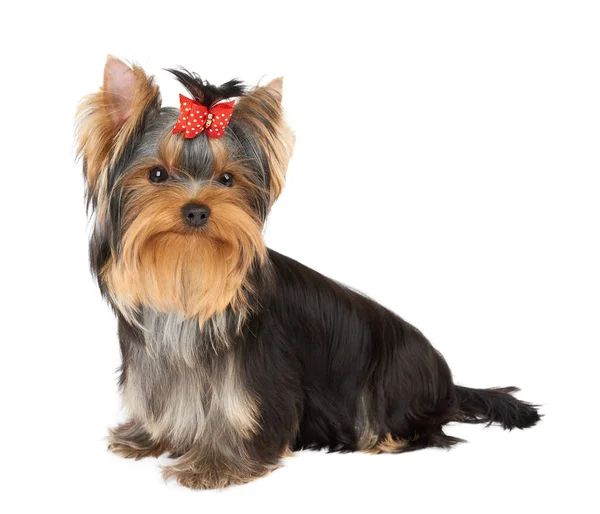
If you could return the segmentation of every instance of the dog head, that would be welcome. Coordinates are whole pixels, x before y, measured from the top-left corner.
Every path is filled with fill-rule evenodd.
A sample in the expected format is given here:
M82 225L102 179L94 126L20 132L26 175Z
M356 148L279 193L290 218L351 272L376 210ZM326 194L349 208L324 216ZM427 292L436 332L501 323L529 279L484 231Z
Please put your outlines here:
M220 86L213 86L187 70L169 70L187 90L194 104L218 113L197 124L193 118L182 122L187 108L183 97L180 110L161 106L160 92L153 79L137 66L130 66L110 56L104 69L104 82L100 91L83 99L78 112L78 149L83 161L87 200L94 222L90 245L91 266L99 281L101 289L115 307L130 319L145 306L160 312L178 312L188 318L197 316L201 323L228 308L241 312L248 309L247 294L251 287L248 277L263 262L266 251L262 236L262 229L270 208L281 192L294 138L283 118L281 104L282 81L278 78L266 85L248 90L240 81L232 80ZM227 118L217 118L221 101L234 98L236 102ZM183 130L194 121L196 136L191 137ZM220 137L211 137L209 125L219 131Z

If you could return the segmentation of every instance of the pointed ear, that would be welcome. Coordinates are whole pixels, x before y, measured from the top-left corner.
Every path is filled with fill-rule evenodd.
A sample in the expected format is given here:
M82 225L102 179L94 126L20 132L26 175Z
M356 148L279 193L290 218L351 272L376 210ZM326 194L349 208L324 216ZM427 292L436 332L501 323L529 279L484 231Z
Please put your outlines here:
M262 146L265 154L269 170L272 202L278 198L283 188L288 164L292 154L295 141L295 137L291 129L284 120L282 106L283 76L273 80L264 86L257 87L239 100L234 111L241 121L247 124L256 135Z
M270 88L279 93L280 97L282 95L283 91L283 77L279 77L275 79L274 79L267 84L266 87Z
M134 101L134 96L138 87L141 77L137 76L133 69L119 59L109 55L105 64L103 89L105 105L109 116L117 132L131 115Z
M158 88L154 83L152 77L147 77L143 70L137 66L131 67L113 56L108 56L104 71L104 82L99 92L84 98L80 104L77 114L78 153L84 158L84 168L92 193L95 189L102 170L121 156L124 148L135 132L143 123L146 116L150 110L160 109L160 97Z

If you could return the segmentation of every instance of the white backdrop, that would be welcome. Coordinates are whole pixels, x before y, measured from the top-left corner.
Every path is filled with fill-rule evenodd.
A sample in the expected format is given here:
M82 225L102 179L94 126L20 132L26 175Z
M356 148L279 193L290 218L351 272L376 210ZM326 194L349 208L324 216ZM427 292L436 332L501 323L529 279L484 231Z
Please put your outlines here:
M597 2L516 1L478 2L192 2L179 6L173 2L36 2L5 8L2 23L2 184L0 188L2 333L1 366L3 466L1 512L378 512L545 512L549 509L586 513L597 509L597 437L599 262L600 15ZM520 433L463 425L449 426L448 433L470 440L450 451L428 450L405 455L366 456L303 452L287 460L284 468L252 484L223 491L193 492L161 480L157 460L125 461L107 452L103 436L120 415L115 370L119 364L116 324L88 272L86 222L80 166L74 164L73 115L79 98L98 89L107 52L139 63L158 78L166 105L177 105L178 85L161 69L182 64L214 82L240 77L252 83L285 74L284 104L297 135L297 148L289 170L286 190L273 210L266 234L268 245L332 277L364 291L420 328L446 357L458 383L475 387L518 384L521 398L542 404L545 417L538 427Z

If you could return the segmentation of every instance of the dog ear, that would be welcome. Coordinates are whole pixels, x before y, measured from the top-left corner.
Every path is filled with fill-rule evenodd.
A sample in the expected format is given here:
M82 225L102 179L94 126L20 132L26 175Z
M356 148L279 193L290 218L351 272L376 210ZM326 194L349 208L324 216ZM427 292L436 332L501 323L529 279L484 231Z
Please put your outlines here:
M77 113L77 127L78 151L84 160L84 169L92 195L98 193L97 188L102 171L120 158L127 143L142 124L148 112L160 108L160 97L158 88L154 83L152 77L148 77L139 66L131 66L112 56L108 56L104 71L104 81L100 91L83 99Z
M267 84L265 87L270 88L279 94L279 103L281 103L281 100L283 92L283 77L279 77L275 79L274 79Z
M143 82L144 79L125 63L118 59L112 56L108 56L105 66L103 88L105 107L114 127L117 132L132 114L133 110L134 98L139 83Z
M241 97L236 106L234 111L241 121L249 125L251 129L256 135L265 153L270 175L272 203L278 198L283 188L288 164L292 154L295 141L295 136L284 119L282 105L283 78L279 77L273 80L266 85L257 87L249 92L246 96Z

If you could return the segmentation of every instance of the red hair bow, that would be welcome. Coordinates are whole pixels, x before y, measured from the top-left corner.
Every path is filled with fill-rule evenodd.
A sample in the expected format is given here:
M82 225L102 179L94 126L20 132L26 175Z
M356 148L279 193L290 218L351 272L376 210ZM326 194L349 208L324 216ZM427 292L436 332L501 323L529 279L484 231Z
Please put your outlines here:
M195 137L199 134L206 130L207 135L212 138L221 138L230 120L233 109L234 101L220 103L215 105L210 109L196 101L180 94L180 115L172 131L173 134L184 132L185 138L190 139Z

